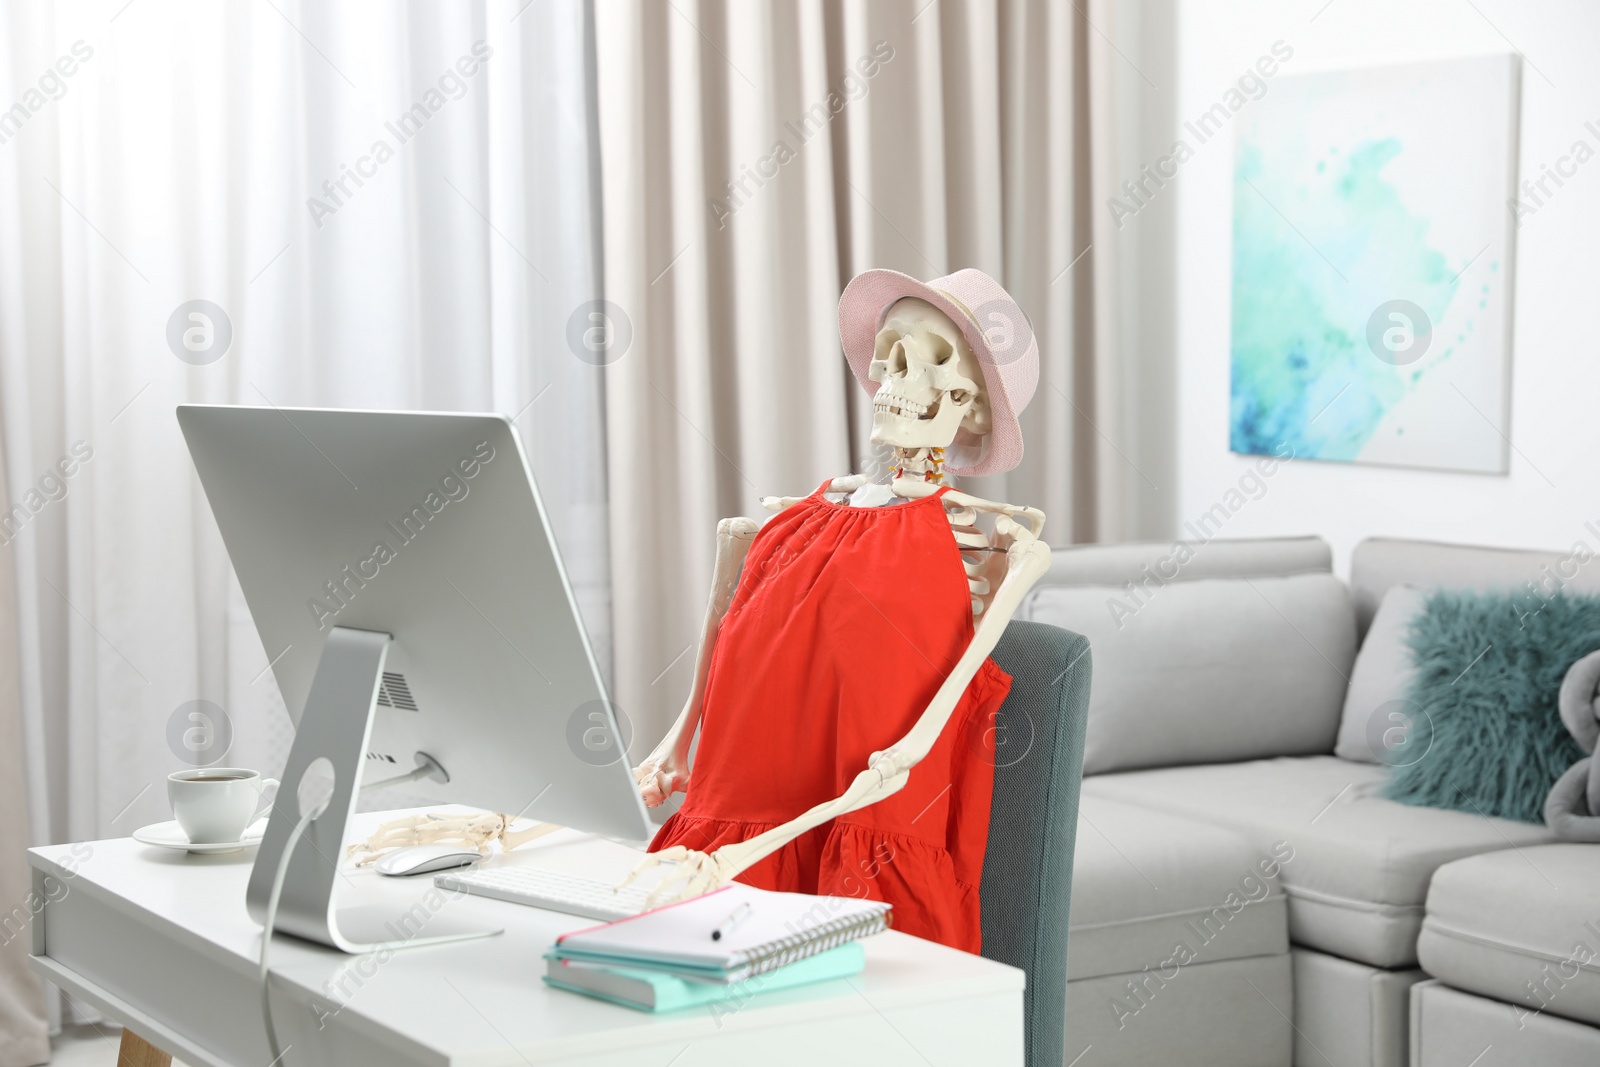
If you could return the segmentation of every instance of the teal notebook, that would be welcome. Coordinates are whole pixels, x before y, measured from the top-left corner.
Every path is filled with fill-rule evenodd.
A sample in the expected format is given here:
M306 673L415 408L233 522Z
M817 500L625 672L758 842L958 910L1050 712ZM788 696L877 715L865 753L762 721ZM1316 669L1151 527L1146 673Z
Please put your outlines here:
M865 953L859 942L851 942L792 964L733 983L695 981L660 972L604 966L587 962L561 959L553 952L544 957L548 960L545 982L555 987L587 995L630 1008L657 1013L675 1011L728 1001L742 1002L755 995L855 975L864 969Z

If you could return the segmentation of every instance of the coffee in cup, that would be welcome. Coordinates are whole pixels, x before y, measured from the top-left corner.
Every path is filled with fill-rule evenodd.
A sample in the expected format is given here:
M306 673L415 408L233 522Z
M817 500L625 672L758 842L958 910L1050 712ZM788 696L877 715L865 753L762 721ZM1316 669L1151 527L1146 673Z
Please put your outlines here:
M263 779L257 771L241 768L200 768L172 773L168 778L169 799L177 822L192 844L219 844L239 841L245 829L256 817L264 800L270 802L279 784L276 779Z

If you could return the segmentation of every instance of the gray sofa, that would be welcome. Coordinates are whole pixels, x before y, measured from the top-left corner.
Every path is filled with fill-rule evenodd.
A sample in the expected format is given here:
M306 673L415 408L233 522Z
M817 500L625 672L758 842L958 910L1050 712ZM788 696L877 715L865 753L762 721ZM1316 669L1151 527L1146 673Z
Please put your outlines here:
M1476 1067L1600 1064L1600 845L1558 844L1544 827L1465 813L1400 805L1379 795L1390 769L1359 744L1364 726L1383 715L1373 684L1398 658L1396 630L1372 623L1386 594L1395 586L1600 591L1600 561L1582 567L1565 553L1511 551L1395 540L1369 540L1354 550L1349 584L1333 577L1328 544L1317 538L1072 547L1056 550L1051 573L1030 595L1021 616L1086 635L1095 658L1072 897L1065 1062L1077 1066L1164 1063L1198 1067Z

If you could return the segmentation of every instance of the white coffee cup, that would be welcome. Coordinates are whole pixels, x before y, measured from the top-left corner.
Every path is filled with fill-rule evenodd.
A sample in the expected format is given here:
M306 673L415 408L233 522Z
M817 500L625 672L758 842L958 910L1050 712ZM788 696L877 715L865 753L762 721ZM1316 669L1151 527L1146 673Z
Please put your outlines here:
M219 844L239 841L245 829L255 818L263 803L271 801L279 784L276 779L263 779L257 771L241 768L198 768L170 774L168 778L169 799L177 822L192 844ZM265 795L270 787L272 796Z

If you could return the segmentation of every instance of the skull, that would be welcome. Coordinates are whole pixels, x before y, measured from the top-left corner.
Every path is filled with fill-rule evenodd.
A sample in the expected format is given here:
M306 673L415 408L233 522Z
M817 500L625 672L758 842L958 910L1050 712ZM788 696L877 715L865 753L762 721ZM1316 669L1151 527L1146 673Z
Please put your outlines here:
M991 423L981 368L960 329L942 311L920 298L903 298L892 305L875 339L874 357L869 366L869 379L881 383L873 399L874 411L871 442L907 449L949 447L961 428L979 436L989 433Z

